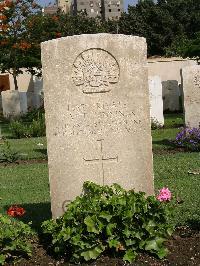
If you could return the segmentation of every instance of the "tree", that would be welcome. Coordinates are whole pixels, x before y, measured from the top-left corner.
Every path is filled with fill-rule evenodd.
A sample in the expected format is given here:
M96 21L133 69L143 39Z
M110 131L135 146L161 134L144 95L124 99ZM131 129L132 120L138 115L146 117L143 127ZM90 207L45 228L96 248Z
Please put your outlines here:
M22 68L26 68L31 73L36 73L36 68L41 66L40 57L40 40L37 39L38 34L29 34L29 30L32 28L30 23L36 16L42 16L41 10L40 6L35 3L34 0L6 0L1 2L0 7L0 71L4 73L5 72L9 72L13 77L16 91L18 90L17 77L20 73L23 73ZM32 27L34 27L33 22Z

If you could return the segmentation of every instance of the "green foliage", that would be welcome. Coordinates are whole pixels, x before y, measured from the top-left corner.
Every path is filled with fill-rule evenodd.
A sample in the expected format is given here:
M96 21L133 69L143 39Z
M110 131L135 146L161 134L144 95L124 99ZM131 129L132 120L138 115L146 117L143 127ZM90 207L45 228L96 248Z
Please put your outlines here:
M32 122L34 120L39 120L37 119L42 118L45 112L44 108L43 107L39 107L41 108L35 109L30 110L30 111L22 116L21 119L24 122Z
M14 138L20 138L39 137L44 136L46 135L46 131L45 120L44 114L39 114L41 115L38 115L37 119L33 119L30 123L24 123L24 122L20 120L16 121L12 121L10 124L10 130Z
M5 262L12 261L20 258L23 257L31 256L32 251L31 248L30 239L34 234L31 229L29 225L24 224L23 222L12 219L7 216L0 214L0 265L4 265Z
M13 149L10 144L6 139L3 144L0 147L1 147L0 156L0 162L11 163L16 162L19 158L20 157L18 152L14 149Z
M120 33L141 36L147 38L148 50L148 56L157 55L165 55L169 56L174 55L179 55L183 56L182 49L187 50L187 47L184 47L183 38L186 40L195 40L195 34L200 31L200 2L195 0L172 0L168 1L160 0L156 1L150 0L142 0L135 6L128 6L128 14L123 14L119 22ZM195 56L198 48L197 46L193 47L193 54L188 52L187 56Z
M68 257L73 262L79 263L84 260L87 261L95 259L105 251L110 252L122 257L126 261L132 262L140 251L147 251L156 255L161 259L166 256L167 251L163 244L167 237L172 234L173 228L169 222L172 213L172 209L168 204L159 202L154 196L145 197L145 193L141 192L137 193L132 190L128 192L116 184L110 186L100 186L90 182L85 182L83 188L83 193L67 206L67 210L62 217L55 220L45 221L42 226L45 234L49 235L52 239L51 245L57 254Z

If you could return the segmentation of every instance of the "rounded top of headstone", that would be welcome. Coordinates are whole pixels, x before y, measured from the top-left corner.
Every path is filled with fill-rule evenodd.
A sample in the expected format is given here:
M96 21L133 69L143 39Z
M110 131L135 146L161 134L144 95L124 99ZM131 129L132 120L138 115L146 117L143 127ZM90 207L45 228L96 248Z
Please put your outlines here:
M48 43L54 43L63 41L72 40L74 39L78 41L81 37L82 39L84 38L88 39L97 38L106 38L106 39L110 38L131 40L138 41L145 43L146 43L146 39L143 37L136 36L130 35L118 34L102 33L98 33L96 34L86 34L76 35L64 37L59 38L47 41L41 43L41 46L45 46Z

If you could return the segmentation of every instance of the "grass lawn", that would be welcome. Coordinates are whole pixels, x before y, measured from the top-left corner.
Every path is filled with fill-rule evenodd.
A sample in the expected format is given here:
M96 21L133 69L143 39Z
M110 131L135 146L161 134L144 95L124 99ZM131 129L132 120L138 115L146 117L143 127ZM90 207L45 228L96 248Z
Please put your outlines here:
M41 164L37 164L21 165L14 166L0 167L0 179L1 183L0 190L0 198L1 196L0 204L0 208L5 212L9 206L15 204L19 204L23 206L26 210L27 214L23 217L23 221L32 221L34 227L40 225L41 221L43 221L50 218L50 198L49 191L48 172L48 168L47 164Z
M178 197L178 201L183 203L177 204L175 215L173 222L177 224L186 224L194 226L200 226L200 196L200 183L199 181L200 175L196 175L188 174L188 171L195 172L195 170L200 169L200 153L179 152L172 154L166 153L161 154L154 153L154 166L155 188L156 192L160 188L164 187L169 187L173 194ZM12 204L21 204L26 210L28 214L23 217L24 221L33 220L33 226L39 227L41 221L50 218L50 201L48 175L48 169L47 164L31 164L27 165L18 165L14 166L0 167L0 198L0 208L4 211ZM153 148L161 150L172 149L173 147L167 139L174 139L177 132L183 121L181 115L166 115L166 129L152 130L153 142ZM9 139L12 146L21 153L26 154L26 159L37 158L46 158L46 138L32 138L30 139L23 139L17 140L13 139ZM36 144L43 143L42 147Z

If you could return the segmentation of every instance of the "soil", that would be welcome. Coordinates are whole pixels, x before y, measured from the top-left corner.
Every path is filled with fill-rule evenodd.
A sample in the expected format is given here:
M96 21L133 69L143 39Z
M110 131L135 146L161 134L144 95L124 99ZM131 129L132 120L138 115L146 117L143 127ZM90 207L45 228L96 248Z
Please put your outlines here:
M121 266L126 265L135 266L150 265L148 266L174 265L172 266L179 265L187 266L194 265L200 265L200 231L190 229L189 227L179 227L175 232L171 238L171 239L166 242L169 252L168 256L164 260L160 260L151 255L147 254L139 254L135 262L130 264L125 263L121 259L117 258L110 258L107 256L102 256L97 260L88 264L80 264L86 266L88 265L93 266ZM32 258L28 260L24 259L14 265L19 266L55 266L60 265L67 266L71 266L73 265L62 260L55 260L52 256L48 255L42 245L36 242L34 245L34 249ZM8 266L13 264L7 264Z
M14 162L10 163L6 162L0 162L0 167L12 166L21 165L35 164L40 163L48 163L48 160L46 159L32 159L28 160L18 160Z
M160 155L170 154L174 154L182 152L186 152L186 151L185 149L181 147L173 147L175 148L161 149L153 149L153 154ZM187 151L187 152L191 152L189 151Z

